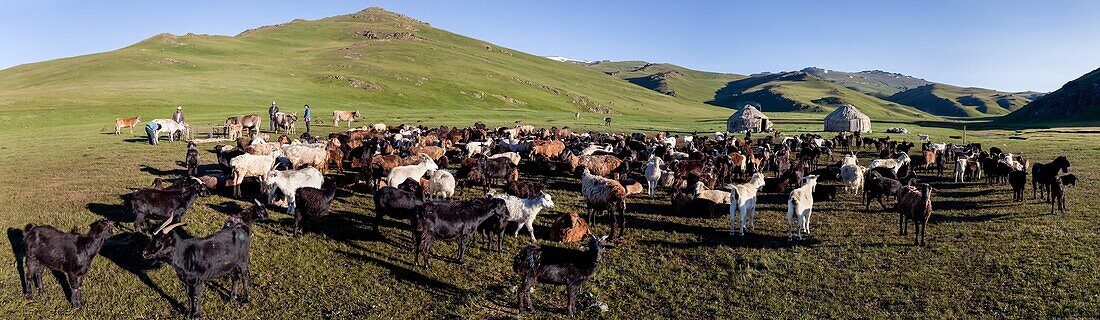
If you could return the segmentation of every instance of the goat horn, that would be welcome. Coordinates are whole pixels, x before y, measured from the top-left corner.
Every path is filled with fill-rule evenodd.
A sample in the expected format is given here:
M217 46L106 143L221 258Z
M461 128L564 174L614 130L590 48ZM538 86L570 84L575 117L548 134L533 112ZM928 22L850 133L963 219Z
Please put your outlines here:
M258 199L254 198L254 203L258 206L262 207L263 206Z
M163 230L162 231L163 234L166 234L176 227L181 226L187 224L184 222L180 222L168 226Z
M154 235L160 233L165 227L171 223L172 219L170 216L169 218L165 220L165 222L160 225L153 233Z

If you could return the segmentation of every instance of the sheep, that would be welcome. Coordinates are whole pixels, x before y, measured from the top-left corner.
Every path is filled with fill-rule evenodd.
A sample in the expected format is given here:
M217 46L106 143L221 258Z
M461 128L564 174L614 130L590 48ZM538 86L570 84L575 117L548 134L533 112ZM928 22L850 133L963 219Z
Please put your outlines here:
M517 289L517 302L520 313L526 310L534 311L531 299L531 292L535 282L539 282L567 286L568 304L568 312L570 316L574 315L576 300L577 290L592 277L600 265L605 247L611 247L607 242L607 236L599 237L590 234L590 239L587 252L548 246L531 245L524 248L515 256L513 264L513 271L521 277L521 283Z
M581 167L588 169L594 174L599 176L608 177L623 164L623 161L612 155L575 156L567 152L566 161L569 166L569 171L574 172Z
M594 175L587 168L582 171L581 190L586 202L589 218L588 220L590 224L595 224L594 220L595 212L609 211L613 219L611 235L620 240L625 231L626 191L618 181ZM616 236L615 231L618 226L620 232Z
M553 208L555 205L550 194L544 192L539 197L528 199L521 198L507 194L496 194L491 191L488 195L492 197L504 200L507 206L508 212L507 221L519 223L513 236L517 236L521 228L526 227L533 243L537 241L534 234L533 224L538 214L545 208Z
M629 179L624 179L618 180L625 190L627 195L639 194L645 191L641 183L636 180L627 178Z
M275 197L275 191L278 190L286 197L287 214L294 214L296 206L295 197L297 188L307 187L320 188L324 181L324 177L318 169L310 167L298 170L287 170L283 171L273 170L269 171L265 177L263 182L268 191L268 202L271 203Z
M418 180L422 177L429 171L434 171L439 169L435 162L429 157L425 155L420 155L420 160L418 164L401 166L391 169L389 174L386 179L387 185L391 186L395 186L409 178L416 180Z
M233 181L233 196L237 198L241 197L240 187L245 177L256 177L262 180L275 166L276 158L274 154L270 155L263 155L241 154L229 160L229 165L232 171Z
M239 300L243 302L249 300L249 254L252 234L250 229L245 223L230 223L207 237L186 238L175 232L182 222L169 225L167 221L156 230L142 254L145 259L154 260L165 260L175 269L177 276L186 284L190 306L189 315L193 318L202 318L201 300L206 281L226 276L231 276L232 282L229 298L230 302L238 300L237 290L239 282L243 283L243 292Z
M719 190L707 190L705 184L701 181L695 183L694 188L694 197L697 198L707 199L720 204L730 204L730 193L725 191Z
M442 199L449 199L455 194L456 181L454 176L449 172L445 170L435 170L428 174L428 180L425 185L425 192L427 196Z
M295 169L299 169L307 166L311 166L319 170L327 172L328 156L328 152L323 144L293 144L283 147L282 152L283 156L291 163L291 168Z
M303 218L314 220L324 217L329 211L331 203L335 196L337 189L334 181L323 182L321 189L310 187L301 187L296 190L294 195L296 209L294 216L294 229L293 234L296 236L301 233Z
M40 294L44 291L41 275L44 268L59 271L65 274L71 291L69 302L73 308L80 308L82 304L81 294L82 278L89 270L92 261L100 250L106 239L112 236L114 224L109 221L101 220L91 224L87 233L83 235L74 232L65 233L51 226L30 224L26 225L23 231L23 239L25 256L24 285L24 296L28 299L32 298L32 288L36 287Z
M841 168L841 178L846 190L850 191L854 195L860 194L863 184L865 168L855 164L844 164Z
M647 192L651 199L654 195L654 190L657 186L661 179L662 175L662 171L660 168L663 164L663 160L659 157L651 157L645 168L644 174L647 182Z
M810 175L803 178L804 184L790 193L790 197L788 201L787 222L788 228L787 232L788 240L792 240L792 235L791 228L795 226L794 223L797 219L797 226L796 228L799 240L802 240L802 232L804 231L808 236L810 233L810 218L812 214L813 200L812 194L816 186L817 175Z
M898 191L898 201L896 205L896 209L899 213L899 234L903 236L907 234L907 226L906 219L910 219L914 221L915 225L915 245L925 245L925 236L927 224L932 212L932 206L931 197L932 187L927 184L921 184L919 189L913 186L906 186Z
M190 176L198 176L198 169L200 162L199 156L200 156L198 149L196 145L193 141L189 141L187 149L185 155L184 163L187 170L187 174Z
M492 198L488 199L476 198L469 201L429 202L418 207L416 230L414 234L414 259L413 264L419 266L418 262L422 256L426 268L430 268L430 247L434 238L458 238L458 260L460 264L465 264L465 251L467 238L475 233L478 227L486 220L494 217L498 219L505 217L509 214L506 202L502 199Z
M740 234L744 236L746 221L747 216L750 229L754 229L755 210L757 199L757 192L764 186L765 182L763 174L759 173L755 173L747 183L734 185L731 189L730 196L728 203L731 204L729 211L730 229L730 235L735 235L734 222L735 214L740 213Z
M591 232L588 225L574 210L561 215L553 221L549 238L552 241L567 243L579 242L587 234Z
M505 153L496 154L488 157L489 159L506 158L510 160L514 165L518 166L520 162L521 158L519 154L515 152L503 152Z

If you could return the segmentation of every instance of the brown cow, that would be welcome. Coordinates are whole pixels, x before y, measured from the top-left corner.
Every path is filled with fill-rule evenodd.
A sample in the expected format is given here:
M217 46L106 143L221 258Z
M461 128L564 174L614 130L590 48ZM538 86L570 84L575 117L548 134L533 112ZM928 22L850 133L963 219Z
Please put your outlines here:
M133 135L133 127L137 125L137 124L141 122L140 116L133 118L116 118L116 126L115 133L116 135L120 134L120 128L130 128L130 134Z
M361 116L359 111L350 111L334 110L333 113L334 120L333 125L334 127L338 127L339 121L346 121L348 129L350 127L352 122L356 120Z

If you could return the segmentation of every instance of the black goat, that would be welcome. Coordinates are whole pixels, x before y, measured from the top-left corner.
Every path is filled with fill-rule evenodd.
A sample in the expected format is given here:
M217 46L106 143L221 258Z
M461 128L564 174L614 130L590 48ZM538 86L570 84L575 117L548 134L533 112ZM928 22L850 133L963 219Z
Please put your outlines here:
M82 303L80 292L82 285L82 277L89 270L91 262L98 253L105 240L113 234L113 223L102 219L90 225L87 235L81 235L74 232L65 233L51 226L45 225L39 227L29 223L24 229L24 241L26 257L24 281L24 294L27 299L32 298L32 283L37 288L40 294L43 290L41 275L44 268L64 272L71 289L70 302L73 308L80 308Z
M481 223L477 228L477 232L486 240L487 248L491 250L493 249L494 236L496 237L497 249L497 253L502 252L504 233L509 222L507 216L491 216Z
M374 232L377 233L379 229L379 225L385 215L409 221L415 237L415 222L417 208L424 204L423 195L423 187L417 182L410 177L396 188L391 186L382 187L374 194L375 210L376 216L374 222Z
M869 177L865 181L863 191L863 199L865 206L865 210L870 210L870 205L876 198L884 210L887 208L884 203L883 198L893 195L904 185L897 180L884 177L872 171Z
M418 208L416 230L414 237L414 259L413 264L417 266L421 253L425 263L425 267L430 267L430 248L432 240L437 237L442 238L458 238L458 259L460 264L465 264L465 250L468 236L475 235L478 226L488 219L494 217L502 219L507 217L509 213L505 200L497 198L476 198L469 201L443 201L426 203Z
M605 247L610 247L606 242L607 236L599 237L589 234L588 252L549 246L530 245L522 249L514 258L513 271L521 277L521 283L517 289L517 301L519 312L526 310L534 311L530 291L536 282L567 286L568 304L568 313L572 316L575 311L576 297L578 288L588 281L599 267Z
M1061 213L1065 213L1066 208L1066 187L1062 179L1062 177L1056 176L1054 180L1054 183L1049 186L1050 194L1051 202L1050 200L1051 208L1050 214L1054 214L1055 208Z
M164 219L173 220L177 222L181 221L183 216L198 197L205 197L210 195L209 191L201 181L192 177L180 182L181 186L179 189L171 187L164 189L142 189L134 192L130 203L132 211L135 215L134 229L139 231L144 230L145 219Z
M1075 187L1078 180L1078 178L1073 174L1068 174L1060 176L1064 186L1073 186Z
M230 146L219 145L214 147L214 151L217 155L218 162L221 167L222 172L231 172L230 161L231 160L236 157L245 154L243 150L239 148L230 147Z
M1053 161L1047 164L1037 163L1032 166L1032 175L1033 199L1036 199L1036 192L1041 194L1045 191L1048 191L1054 184L1059 171L1063 173L1068 173L1068 169L1070 166L1070 162L1066 156L1059 156ZM1039 189L1040 186L1044 189Z
M324 217L329 211L331 203L337 190L335 181L329 180L324 183L320 189L309 187L302 187L297 189L295 193L295 205L297 210L295 212L294 235L301 234L301 227L303 218L310 220L315 220Z
M495 185L498 179L503 179L506 181L512 181L517 180L517 169L514 163L513 164L509 158L499 157L501 158L483 158L479 159L479 165L487 180L483 191L486 192Z
M820 201L835 200L837 196L837 192L838 188L834 185L817 184L814 189L812 193L813 198L815 202Z
M198 169L200 162L199 156L200 156L198 148L194 142L189 142L186 152L185 157L184 163L188 173L188 176L198 176Z
M1024 201L1024 192L1026 185L1028 175L1026 171L1020 170L1012 171L1008 176L1008 181L1012 188L1013 192L1013 198L1015 202L1020 202Z
M238 282L243 283L243 291L239 301L244 302L248 300L249 272L249 254L251 239L251 229L244 223L229 223L221 229L208 236L200 238L182 238L175 228L185 224L181 222L169 225L170 220L166 220L153 234L152 238L143 252L144 258L164 260L173 266L179 278L187 287L190 306L190 317L195 318L202 317L201 300L206 281L231 275L230 301L238 300Z

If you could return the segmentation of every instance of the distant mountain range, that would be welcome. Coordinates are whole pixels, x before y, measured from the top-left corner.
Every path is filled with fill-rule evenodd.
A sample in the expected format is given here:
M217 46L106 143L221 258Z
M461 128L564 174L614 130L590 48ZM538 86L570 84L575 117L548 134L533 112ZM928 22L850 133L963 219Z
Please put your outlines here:
M738 108L747 103L759 103L765 110L784 111L811 111L826 112L841 104L850 103L869 113L890 116L915 116L925 113L939 116L980 117L1006 114L1022 107L1043 94L1036 92L1012 93L980 88L967 88L938 83L907 75L877 70L849 72L810 67L797 71L743 75L693 70L671 64L640 61L598 61L583 64L589 67L638 85L664 94L720 106Z

